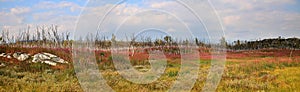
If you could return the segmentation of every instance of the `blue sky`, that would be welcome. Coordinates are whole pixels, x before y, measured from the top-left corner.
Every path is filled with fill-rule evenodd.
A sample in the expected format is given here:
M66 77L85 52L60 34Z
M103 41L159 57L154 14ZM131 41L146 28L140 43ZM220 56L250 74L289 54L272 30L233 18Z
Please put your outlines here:
M1 12L7 12L5 13L12 12L13 9L19 9L19 11L21 11L28 8L29 10L23 15L21 16L26 16L25 18L26 20L31 19L33 14L50 12L54 11L55 12L59 12L64 15L68 15L77 16L79 15L81 9L79 9L79 7L85 6L84 5L86 1L80 0L63 0L65 1L57 0L48 0L50 1L40 0L31 1L21 0L2 0L4 1L0 1L1 2L0 5ZM71 7L78 7L78 8L77 10L73 11L70 10ZM30 20L32 21L26 21L23 23L27 23L34 22L34 20ZM30 16L27 16L28 15Z
M239 39L244 40L253 40L267 38L274 38L279 36L288 37L300 37L300 14L300 0L209 0L215 8L219 15L221 23L224 25L225 33L226 38L230 41ZM85 0L34 0L0 0L0 31L4 30L8 30L16 34L21 30L23 30L30 26L34 27L38 25L49 25L54 24L59 25L60 32L73 31L77 22L78 18L83 8L87 10L80 16L88 17L93 14L103 15L105 10L113 6L112 2L117 0L104 1L97 1L101 3L94 3L85 8L84 7L87 1ZM181 19L185 23L186 23L192 32L197 37L205 39L208 37L203 26L196 26L194 19L189 16L181 6L172 0L145 0L142 2L139 0L128 0L114 9L110 16L115 16L110 20L106 19L107 25L103 24L105 30L101 33L106 34L111 34L116 29L118 23L124 22L125 18L131 21L126 21L124 25L130 27L121 29L124 33L129 32L137 33L131 30L141 30L140 26L150 25L161 28L169 32L173 32L177 31L183 34L187 32L182 30L186 30L182 24L173 22L180 22L180 21L169 19L165 19L171 17L166 15L149 14L134 16L139 12L151 8L159 9L169 11ZM86 25L86 30L97 30L89 26L98 24L96 22ZM92 18L89 20L98 20L101 18ZM155 25L152 23L161 23L161 25ZM193 6L201 6L196 3ZM139 22L151 22L149 23L137 23ZM116 26L108 25L109 24L115 24ZM143 19L153 20L149 21Z

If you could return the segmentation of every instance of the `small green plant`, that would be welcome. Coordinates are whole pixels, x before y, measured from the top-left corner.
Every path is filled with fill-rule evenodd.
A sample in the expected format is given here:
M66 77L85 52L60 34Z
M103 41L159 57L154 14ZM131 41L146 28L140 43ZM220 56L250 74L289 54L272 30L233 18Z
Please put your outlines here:
M167 73L168 76L170 77L174 77L178 75L178 70L172 69L170 69Z
M100 56L100 62L104 61L103 60L103 56L104 58L105 54L106 53L102 52L100 54L101 58Z

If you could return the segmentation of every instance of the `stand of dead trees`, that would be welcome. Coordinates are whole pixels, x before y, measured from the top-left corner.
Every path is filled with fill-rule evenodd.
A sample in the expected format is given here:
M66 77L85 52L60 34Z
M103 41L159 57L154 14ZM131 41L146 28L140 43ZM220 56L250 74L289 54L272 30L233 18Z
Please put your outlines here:
M26 29L22 30L20 30L19 33L15 34L10 34L10 30L8 29L6 29L2 30L1 39L1 45L5 45L15 47L37 47L54 48L63 47L67 48L71 47L72 40L70 40L70 32L64 32L60 33L58 30L58 26L56 25L53 25L49 26L36 26L35 28L31 28L29 25Z
M202 41L197 38L191 39L175 39L170 36L161 37L161 38L154 39L150 37L136 37L132 34L130 37L126 37L126 41L117 40L117 38L113 33L111 37L101 35L97 32L96 34L92 34L92 33L83 38L81 36L79 40L89 41L95 42L95 49L105 49L110 50L113 44L115 48L128 48L132 49L132 52L135 52L135 49L144 48L156 48L167 51L165 52L179 53L179 48L182 47L188 48L191 46L198 46L199 48L203 48L207 49L215 45ZM18 34L11 34L9 29L3 29L0 38L0 45L10 46L17 47L32 47L55 48L71 48L74 40L70 38L70 32L60 32L57 25L52 25L48 26L37 26L34 28L29 26L25 29L21 30ZM271 48L280 49L300 49L300 39L296 38L287 38L287 39L280 37L272 39L268 39L252 41L241 41L239 40L235 41L231 44L227 43L224 37L220 39L220 43L227 47L227 49L232 50L248 50L267 49Z

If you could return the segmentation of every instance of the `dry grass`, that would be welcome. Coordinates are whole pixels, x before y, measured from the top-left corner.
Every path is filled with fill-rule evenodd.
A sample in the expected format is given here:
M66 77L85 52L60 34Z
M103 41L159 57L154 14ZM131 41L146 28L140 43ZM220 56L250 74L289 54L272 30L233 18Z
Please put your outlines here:
M226 65L223 76L219 85L218 86L217 91L230 91L234 92L241 91L300 91L299 87L300 79L299 71L300 67L300 54L296 53L291 57L285 56L279 57L270 55L268 54L276 52L269 52L262 54L264 56L251 56L240 58L233 58L227 59ZM58 70L43 64L36 64L30 65L20 63L22 64L14 64L7 66L9 67L0 68L0 91L7 92L14 91L35 91L39 92L50 91L82 91L77 79L72 68L72 63L69 68ZM167 91L172 85L178 76L178 72L180 68L179 59L168 59L168 64L166 69L164 73L158 80L152 83L148 84L136 84L129 81L125 79L115 70L112 62L109 54L105 54L103 58L106 62L99 62L99 68L107 83L111 87L117 92L138 91L146 92L149 91L159 91L157 92ZM200 60L200 71L198 74L198 78L191 92L198 92L202 90L204 86L210 65L210 59ZM42 51L46 51L64 55L66 59L70 59L69 52L56 52L50 49L36 49L36 52ZM140 63L140 61L136 59L135 64L141 65L148 66L147 62ZM17 50L5 50L8 51L19 51ZM227 55L234 55L232 52ZM261 52L251 52L254 53L263 53ZM27 52L26 49L21 51ZM268 55L267 57L264 55Z

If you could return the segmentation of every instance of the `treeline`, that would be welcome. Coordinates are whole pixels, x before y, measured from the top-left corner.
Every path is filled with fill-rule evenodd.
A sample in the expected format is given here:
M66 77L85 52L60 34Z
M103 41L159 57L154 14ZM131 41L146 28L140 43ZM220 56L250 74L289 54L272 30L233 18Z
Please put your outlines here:
M11 35L9 29L3 29L0 38L0 45L10 46L15 47L32 47L55 48L71 48L74 40L70 38L70 32L60 32L57 25L50 25L46 26L40 26L32 27L28 26L26 29L22 30L17 34ZM90 34L85 37L80 37L79 41L80 40L87 41L91 41L95 43L96 49L110 49L114 44L114 47L121 47L128 46L134 48L154 47L165 48L174 48L178 49L178 47L182 47L197 46L201 48L209 48L212 46L216 46L216 44L207 43L197 38L183 39L175 39L170 36L166 36L161 38L154 39L150 37L136 37L132 34L130 37L126 37L126 41L118 41L113 33L111 37L100 35L102 34L96 33L94 34ZM220 44L224 44L229 50L248 50L267 49L271 48L278 49L300 49L300 39L296 38L287 38L287 39L280 37L272 39L267 39L252 41L244 41L238 40L229 45L223 36L220 40Z
M63 32L59 31L59 29L57 25L44 25L42 26L34 26L36 27L29 26L25 29L21 30L17 33L12 34L10 30L8 29L2 29L2 31L0 37L0 45L2 46L19 47L33 47L54 48L71 48L74 41L75 40L70 38L70 32ZM132 48L139 47L173 47L185 45L185 46L189 46L193 44L195 45L194 39L187 39L181 40L175 39L170 36L167 36L153 40L153 38L149 37L139 37L139 38L132 35L130 37L126 37L126 41L120 41L116 40L116 36L112 34L112 36L110 37L102 35L98 33L93 33L95 34L88 34L88 35L84 37L80 37L76 40L86 41L90 42L90 40L94 42L97 49L110 49L113 45L120 46L124 46L129 44L129 47L134 47ZM196 45L203 46L205 46L205 44L197 39L196 40Z
M298 38L286 38L286 39L281 37L280 35L278 38L268 39L259 40L253 41L242 41L238 40L233 42L233 44L227 46L228 49L235 50L249 50L266 49L300 49L300 39Z
M33 28L34 27L29 26L25 29L19 31L19 33L17 33L11 34L9 29L3 29L0 36L0 44L2 45L16 47L43 47L47 48L56 47L71 47L70 32L59 32L58 27L57 25L53 25L47 26L43 25L45 26L37 26Z

